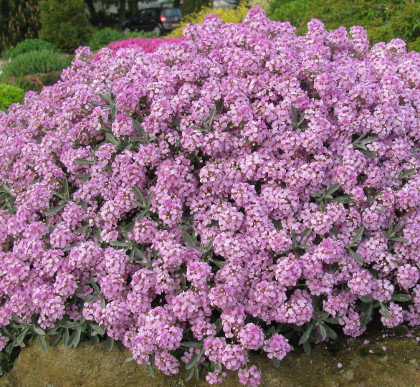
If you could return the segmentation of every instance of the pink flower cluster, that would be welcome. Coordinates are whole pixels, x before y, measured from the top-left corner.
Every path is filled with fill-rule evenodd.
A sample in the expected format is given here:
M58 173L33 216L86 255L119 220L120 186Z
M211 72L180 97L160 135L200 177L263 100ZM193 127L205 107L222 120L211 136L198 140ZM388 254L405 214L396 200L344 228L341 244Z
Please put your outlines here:
M118 50L126 48L141 48L144 52L149 53L155 52L160 45L168 43L175 44L182 42L185 38L160 38L156 37L146 38L142 38L138 37L110 43L106 48L111 50L115 54ZM95 59L98 59L101 55L101 51L96 55Z
M8 114L0 113L0 326L7 327L14 315L28 321L36 315L38 325L46 329L63 320L84 318L105 327L108 336L122 342L140 364L152 361L165 374L177 373L180 363L209 370L208 383L219 383L227 370L237 370L242 384L258 386L261 372L249 363L249 351L264 351L275 363L284 358L294 342L314 342L334 337L334 324L353 337L362 334L375 312L387 328L404 322L418 327L420 318L419 252L420 248L420 159L419 155L420 53L406 51L404 41L397 39L371 47L361 26L327 32L319 19L310 21L307 35L298 37L290 23L269 21L260 8L254 6L241 24L223 23L216 15L207 15L204 25L188 25L183 42L159 45L152 55L136 44L114 52L105 48L95 61L87 47L78 49L73 65L62 73L62 81L37 93L27 92L24 105L14 105Z

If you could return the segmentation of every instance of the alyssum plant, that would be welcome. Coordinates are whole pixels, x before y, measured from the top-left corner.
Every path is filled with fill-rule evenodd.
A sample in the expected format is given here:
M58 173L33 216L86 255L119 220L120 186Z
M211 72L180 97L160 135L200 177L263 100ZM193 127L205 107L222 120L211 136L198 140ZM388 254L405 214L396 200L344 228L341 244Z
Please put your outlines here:
M327 32L319 20L311 20L307 34L298 38L291 24L271 21L256 6L241 24L224 23L210 14L203 25L188 25L183 42L162 45L152 54L135 47L101 51L95 62L87 48L79 48L72 66L64 71L62 81L38 94L27 92L24 105L14 105L8 114L0 113L0 289L1 297L0 316L2 357L37 336L46 349L47 340L73 347L83 338L118 340L131 350L134 360L166 374L176 373L183 363L187 370L187 379L204 375L209 383L221 382L227 370L237 370L241 384L255 386L260 383L260 371L248 361L250 351L264 352L277 366L295 344L310 352L311 343L335 338L339 330L353 337L361 335L376 314L387 328L404 323L418 327L420 316L419 256L420 242L420 203L418 84L419 53L405 51L405 43L399 39L370 46L363 28L356 27Z

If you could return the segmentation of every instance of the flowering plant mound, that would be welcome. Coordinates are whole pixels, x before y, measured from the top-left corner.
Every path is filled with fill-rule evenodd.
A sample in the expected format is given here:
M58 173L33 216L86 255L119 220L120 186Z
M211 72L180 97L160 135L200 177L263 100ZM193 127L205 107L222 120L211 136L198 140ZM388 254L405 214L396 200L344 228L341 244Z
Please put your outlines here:
M419 252L420 247L419 98L419 53L405 51L405 43L398 39L371 47L361 26L327 32L319 20L310 21L308 34L298 37L290 23L268 21L261 9L255 6L241 24L223 23L214 15L209 15L203 25L188 25L183 42L161 45L152 55L135 46L116 51L103 48L99 59L93 62L88 48L79 48L72 66L63 72L62 81L37 93L27 92L24 106L14 105L9 114L0 116L0 170L1 196L0 239L1 345L6 352L21 344L26 335L37 335L45 347L45 333L68 346L76 346L82 336L96 340L106 332L110 343L118 339L131 350L137 362L173 375L184 362L188 379L205 371L209 383L221 382L227 370L238 370L240 383L255 386L260 383L260 371L249 363L249 351L263 351L277 365L296 344L310 352L310 343L334 339L338 328L351 337L360 335L376 315L386 327L394 327L404 322L417 327L420 317Z
M137 47L135 46L142 48L144 52L150 53L155 51L161 45L167 43L171 43L175 44L180 42L184 40L184 38L164 38L166 39L156 37L146 38L142 38L138 37L110 43L107 47L114 52L122 48L126 48Z

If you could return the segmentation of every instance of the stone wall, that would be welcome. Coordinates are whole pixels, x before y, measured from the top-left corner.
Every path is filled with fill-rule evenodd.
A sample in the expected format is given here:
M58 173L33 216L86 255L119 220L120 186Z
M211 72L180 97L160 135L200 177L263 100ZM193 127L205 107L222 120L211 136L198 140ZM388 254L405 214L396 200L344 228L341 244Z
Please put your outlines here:
M419 343L415 338L397 337L385 337L381 334L369 339L369 344L363 344L367 337L357 339L343 338L332 344L320 344L314 347L312 354L309 356L297 350L287 356L281 363L281 367L277 370L269 360L261 356L251 358L263 372L261 387L291 387L295 386L314 387L320 386L331 387L347 386L370 387L414 387L419 385L420 377L419 367L420 363ZM154 379L150 377L146 368L133 362L123 363L131 354L120 346L116 346L112 351L108 351L105 344L81 343L77 349L67 349L61 346L50 347L48 354L44 354L38 344L23 349L12 371L0 380L0 386L11 387L155 387L200 387L209 386L203 381L191 381L185 384L183 373L172 377L166 377L158 373ZM222 387L240 387L237 376L230 372ZM342 368L337 367L338 363L342 363Z

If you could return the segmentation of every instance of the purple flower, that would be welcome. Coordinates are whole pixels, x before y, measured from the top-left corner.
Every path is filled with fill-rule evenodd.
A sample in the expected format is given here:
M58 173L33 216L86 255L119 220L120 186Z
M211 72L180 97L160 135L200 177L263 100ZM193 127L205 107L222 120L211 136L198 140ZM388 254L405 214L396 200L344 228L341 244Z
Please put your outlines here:
M14 317L49 329L62 321L94 322L104 328L108 336L124 343L139 364L147 364L154 356L156 366L167 375L178 373L179 361L209 362L208 383L218 383L226 376L225 369L238 371L241 384L255 386L261 383L258 368L247 365L249 351L263 349L270 358L282 360L291 349L287 339L271 330L276 323L306 328L320 317L335 318L345 334L356 338L365 331L370 305L380 310L382 325L391 328L405 322L414 328L420 324L419 250L420 246L420 202L418 86L419 52L406 52L406 44L399 39L370 46L366 32L360 25L328 32L320 20L309 21L306 35L298 36L291 23L270 21L260 7L252 8L242 23L224 23L215 15L206 16L204 24L186 26L183 39L134 39L110 44L94 57L87 46L77 49L72 65L62 72L61 81L37 93L27 92L24 104L16 104L0 116L0 326L7 327ZM0 348L8 341L0 337Z

